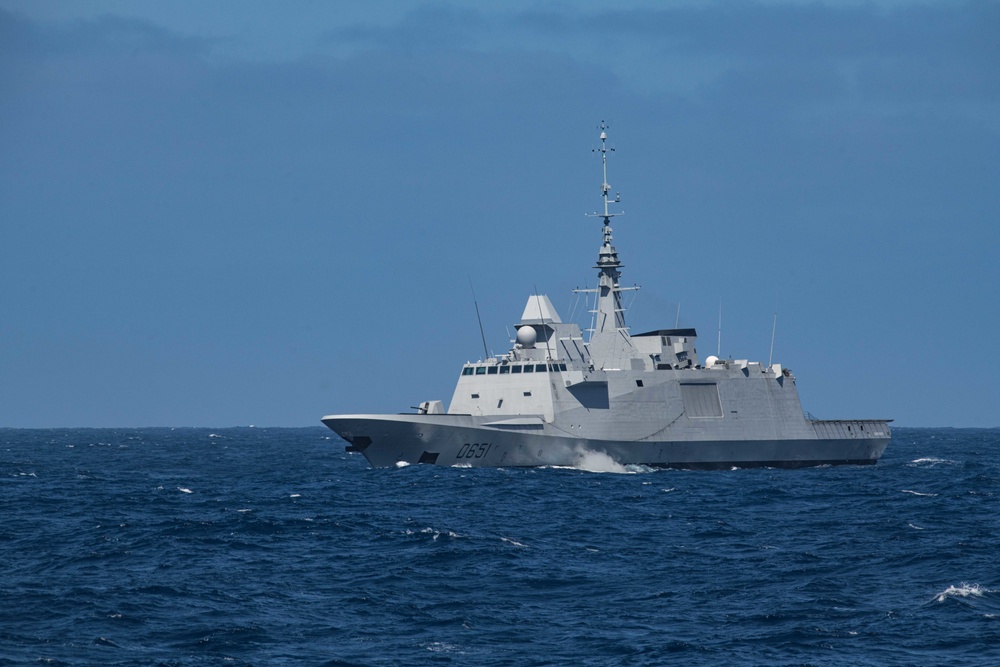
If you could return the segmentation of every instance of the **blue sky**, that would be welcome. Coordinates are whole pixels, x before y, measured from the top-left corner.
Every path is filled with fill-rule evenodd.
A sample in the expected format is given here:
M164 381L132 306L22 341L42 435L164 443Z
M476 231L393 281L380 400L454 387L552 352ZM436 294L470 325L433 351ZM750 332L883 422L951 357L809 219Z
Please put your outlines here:
M492 351L507 349L507 332L536 286L568 318L574 287L593 283L600 222L582 215L599 207L600 163L592 153L600 120L609 120L614 146L609 179L628 213L615 224L615 243L625 264L623 283L643 285L627 317L634 331L673 325L679 303L681 325L699 328L701 354L715 353L719 302L723 308L722 356L768 360L773 312L779 313L773 359L794 370L805 409L823 418L890 417L903 426L1000 426L1000 392L988 369L1000 326L1000 4L993 2L852 3L512 2L491 10L473 2L0 2L0 426L307 425L332 412L398 412L429 398L448 401L462 363L483 356L470 288L473 282Z

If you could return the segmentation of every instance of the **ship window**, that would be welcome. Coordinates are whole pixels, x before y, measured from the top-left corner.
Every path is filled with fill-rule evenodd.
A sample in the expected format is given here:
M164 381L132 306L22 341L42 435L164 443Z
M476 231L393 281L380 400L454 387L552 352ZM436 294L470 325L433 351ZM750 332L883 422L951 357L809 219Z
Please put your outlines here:
M498 400L497 408L500 409L503 403L503 399L502 398Z
M568 369L567 368L566 364L559 364L559 370L564 372Z
M643 387L643 380L639 379L641 380L636 380L636 386L639 387Z
M464 367L462 371L462 375L465 376L472 375L473 373L473 368L471 367Z
M484 366L479 366L475 368L475 374L477 375L481 375L486 374L486 367Z
M525 373L529 373L534 372L534 366L530 364L528 364L523 367Z
M501 366L499 369L499 373L502 374L509 374L510 372L510 366Z
M477 399L481 396L477 393L474 393L470 395L473 399Z
M529 397L532 395L531 391L526 391L522 393L525 397Z
M523 372L522 371L522 366L518 365L516 365L512 367L511 372L515 374Z
M499 369L495 366L490 366L492 367L488 367L488 374L497 374L498 370Z
M685 412L689 418L718 418L723 416L718 389L716 383L682 383L680 387Z
M547 367L546 364L537 364L535 367L536 372L546 372Z

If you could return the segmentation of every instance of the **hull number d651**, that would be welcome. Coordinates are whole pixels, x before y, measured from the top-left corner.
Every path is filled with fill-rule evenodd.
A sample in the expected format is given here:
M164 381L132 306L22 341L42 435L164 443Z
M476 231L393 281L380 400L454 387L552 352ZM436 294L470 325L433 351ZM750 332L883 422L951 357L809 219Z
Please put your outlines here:
M456 458L460 459L462 458L469 459L474 458L478 459L482 457L488 452L492 445L492 443L465 443L457 453Z

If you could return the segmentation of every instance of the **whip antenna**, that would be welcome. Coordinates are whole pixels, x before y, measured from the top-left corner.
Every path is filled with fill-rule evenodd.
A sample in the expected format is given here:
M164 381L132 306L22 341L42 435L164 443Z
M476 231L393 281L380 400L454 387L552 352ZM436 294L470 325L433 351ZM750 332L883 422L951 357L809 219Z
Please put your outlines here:
M772 364L773 354L773 350L776 327L777 312L775 310L772 330L771 345L770 350L768 367L770 368Z
M479 326L484 350L484 360L490 358L490 357L485 340L485 336L477 301L473 285L471 280L471 276L469 276L470 289L472 293Z

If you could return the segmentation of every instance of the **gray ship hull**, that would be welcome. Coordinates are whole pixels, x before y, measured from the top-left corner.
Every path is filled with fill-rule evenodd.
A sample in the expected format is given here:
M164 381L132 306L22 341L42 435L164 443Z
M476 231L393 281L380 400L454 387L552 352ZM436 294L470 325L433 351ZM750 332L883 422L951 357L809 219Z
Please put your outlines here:
M788 439L744 439L736 440L700 439L689 433L686 440L658 440L640 441L600 440L568 437L537 418L516 419L501 427L482 425L490 419L465 415L373 415L328 415L322 422L350 443L349 450L360 452L374 467L389 467L423 463L444 466L473 467L520 467L559 466L601 469L630 465L688 469L721 469L758 467L795 468L825 465L869 465L877 463L891 437L885 420L805 421L811 437Z

